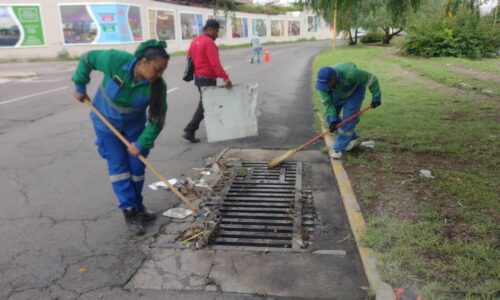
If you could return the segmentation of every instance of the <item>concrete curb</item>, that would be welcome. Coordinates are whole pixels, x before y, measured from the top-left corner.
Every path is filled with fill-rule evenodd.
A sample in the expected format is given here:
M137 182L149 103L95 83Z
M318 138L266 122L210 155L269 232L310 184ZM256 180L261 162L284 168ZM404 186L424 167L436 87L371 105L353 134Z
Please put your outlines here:
M37 75L37 73L33 72L28 72L10 71L0 71L0 77L3 78L19 78L36 77Z
M383 281L376 267L377 261L374 256L373 249L361 246L360 241L366 233L366 226L365 221L362 215L361 210L354 193L348 176L340 160L335 160L330 157L332 168L337 181L342 200L358 249L367 278L371 287L375 293L376 300L391 300L395 299L395 295L391 286ZM329 149L329 155L332 151L333 139L327 135L323 138Z

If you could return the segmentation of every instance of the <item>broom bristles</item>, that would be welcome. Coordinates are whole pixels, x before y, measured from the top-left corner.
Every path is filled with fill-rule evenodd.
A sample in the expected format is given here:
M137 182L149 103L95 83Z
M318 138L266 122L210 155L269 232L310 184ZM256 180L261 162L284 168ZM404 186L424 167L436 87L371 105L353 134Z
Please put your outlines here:
M281 155L275 158L274 158L268 162L267 167L270 169L275 167L282 163L285 160L289 158L294 155L297 151L297 149L292 149Z

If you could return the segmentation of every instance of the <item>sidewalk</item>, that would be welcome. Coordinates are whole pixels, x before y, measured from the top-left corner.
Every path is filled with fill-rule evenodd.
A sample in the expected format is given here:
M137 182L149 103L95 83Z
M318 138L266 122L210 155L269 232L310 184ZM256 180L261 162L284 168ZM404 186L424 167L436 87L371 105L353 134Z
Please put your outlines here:
M33 77L37 76L37 73L33 72L29 72L13 71L0 71L0 78L24 78Z
M240 300L242 295L290 297L308 299L365 299L368 287L359 255L346 218L328 159L325 155L318 151L302 151L292 158L310 166L311 173L310 180L317 217L312 246L304 252L215 250L208 248L194 251L189 249L163 249L146 247L145 251L149 257L131 279L125 288L133 291L142 290L187 291L216 293L220 296L233 293L240 295ZM247 161L267 161L283 152L281 151L254 149L231 149L222 156L226 159L235 158ZM172 220L156 238L154 242L161 242L166 239L168 234L190 225L178 220ZM319 255L311 252L324 249Z

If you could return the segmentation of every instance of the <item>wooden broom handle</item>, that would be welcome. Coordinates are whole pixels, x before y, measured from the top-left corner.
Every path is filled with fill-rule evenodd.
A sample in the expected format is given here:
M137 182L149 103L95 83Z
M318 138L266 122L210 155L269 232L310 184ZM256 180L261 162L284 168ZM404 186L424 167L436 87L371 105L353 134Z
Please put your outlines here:
M353 115L348 118L344 120L338 124L336 126L337 129L341 126L355 118L364 113L368 110L372 108L371 104L370 106L369 106ZM321 133L309 141L297 148L297 150L300 150L308 146L324 136L331 132L330 130L326 130Z
M139 160L145 164L157 177L169 187L172 192L188 206L191 210L196 211L198 210L193 204L172 185L159 173L157 169L152 166L149 162L143 155L139 154L138 156ZM93 111L101 120L127 147L131 147L131 143L109 122L91 102L87 98L83 103Z

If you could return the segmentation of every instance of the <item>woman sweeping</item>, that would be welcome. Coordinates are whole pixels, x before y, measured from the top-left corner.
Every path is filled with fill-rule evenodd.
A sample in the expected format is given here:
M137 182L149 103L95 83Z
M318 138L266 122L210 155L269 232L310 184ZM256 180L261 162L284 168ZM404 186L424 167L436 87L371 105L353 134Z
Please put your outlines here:
M90 75L93 70L101 71L104 77L92 101L93 104L120 133L131 143L130 148L123 144L103 122L92 111L90 115L96 135L96 144L100 155L107 160L109 177L119 203L119 207L123 212L128 229L135 235L141 235L145 234L144 223L156 220L156 215L146 208L143 203L142 191L144 182L145 166L137 157L140 153L146 158L164 125L167 108L166 94L167 88L162 76L168 64L169 56L165 49L167 44L163 41L150 40L140 44L133 55L125 51L113 50L98 50L90 51L82 55L72 80L76 86L74 97L81 102L89 99L86 90L86 86L90 81Z

